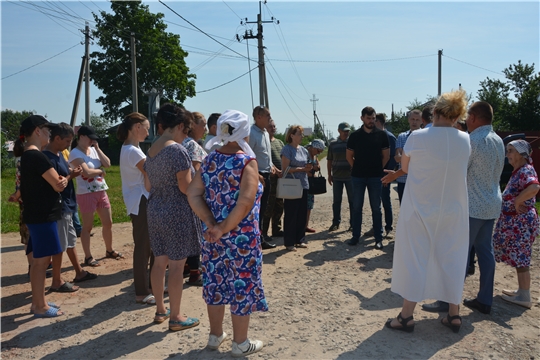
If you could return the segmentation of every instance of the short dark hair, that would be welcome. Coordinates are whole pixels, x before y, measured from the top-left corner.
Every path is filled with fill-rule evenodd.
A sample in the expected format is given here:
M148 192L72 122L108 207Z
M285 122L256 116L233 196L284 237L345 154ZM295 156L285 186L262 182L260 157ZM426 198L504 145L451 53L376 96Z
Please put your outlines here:
M270 112L269 109L264 106L258 106L253 109L253 115L254 121L256 117L262 113L267 114Z
M432 121L432 111L431 106L428 106L423 109L421 117L428 123Z
M467 113L474 115L482 120L486 121L486 122L491 124L493 119L493 111L492 106L488 103L484 101L480 101L473 103L470 107Z
M376 116L376 121L378 121L383 125L385 124L386 120L384 113L377 113Z
M369 116L376 114L375 108L368 106L362 109L361 115L362 117L366 115L371 115Z
M184 125L184 133L187 134L191 128L193 121L193 117L192 113L179 106L175 104L170 103L166 103L160 107L157 115L157 119L161 126L164 131L169 128L173 128L183 123Z
M212 126L217 125L217 121L221 115L221 113L213 113L208 117L207 122L207 126L209 130Z
M57 136L61 137L59 138L61 139L65 139L66 137L73 136L75 135L74 130L69 124L62 122L57 126L50 128L50 139L53 140Z

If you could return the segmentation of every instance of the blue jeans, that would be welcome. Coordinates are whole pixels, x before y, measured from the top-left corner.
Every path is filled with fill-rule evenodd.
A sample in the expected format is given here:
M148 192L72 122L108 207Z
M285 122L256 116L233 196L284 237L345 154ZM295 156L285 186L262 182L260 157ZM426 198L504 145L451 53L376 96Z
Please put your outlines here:
M485 220L469 217L469 252L473 245L474 246L477 256L480 273L480 288L476 299L481 303L485 305L491 306L493 301L494 276L495 270L495 260L492 240L492 236L495 219Z
M78 213L78 211L75 211L73 214L72 219L73 223L77 236L80 236L82 229L82 225L81 225Z
M350 218L350 226L352 226L353 212L353 191L352 180L343 181L337 180L333 180L333 203L332 207L333 211L333 216L332 225L336 225L339 226L341 221L341 210L343 191L343 186L346 189L349 206Z
M373 228L376 242L382 241L383 235L382 221L381 200L382 185L380 177L360 178L356 177L352 177L353 191L353 232L352 239L355 240L359 239L361 235L362 217L362 212L364 201L365 191L367 187L372 214Z
M383 186L381 191L381 197L382 203L384 210L385 224L385 228L386 232L391 232L393 229L393 216L391 200L391 184L386 185L388 186Z

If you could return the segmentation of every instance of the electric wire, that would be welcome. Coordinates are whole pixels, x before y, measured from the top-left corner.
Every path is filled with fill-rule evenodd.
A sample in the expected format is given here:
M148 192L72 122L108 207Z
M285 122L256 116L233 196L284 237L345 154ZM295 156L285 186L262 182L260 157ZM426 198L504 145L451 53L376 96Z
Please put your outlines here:
M196 91L197 94L211 91L226 85L235 81L246 75L254 70L258 68L258 66L257 66L245 73L231 80L219 85L212 88L200 91Z
M235 15L241 20L243 19L229 6L226 2L222 0L222 1Z
M226 46L225 45L214 38L207 33L200 29L195 25L186 19L171 8L161 0L157 0L162 4L179 17L195 28L208 37L214 41L225 47L231 51L245 58L247 58L245 56Z
M253 89L252 78L251 73L251 69L250 65L251 65L249 60L250 58L248 42L248 39L246 39L246 45L248 57L248 68L250 72L249 76L250 82L250 88L251 96L252 108L254 108L254 104Z
M303 125L305 125L305 124L297 115L291 107L287 101L285 97L279 88L275 80L270 71L266 72L269 74L275 86L282 98L285 103L295 118Z
M497 74L505 76L505 74L487 69L470 63L454 58L444 54L444 53L441 55L451 59L465 64L476 68L480 69Z
M72 49L77 46L81 45L82 44L78 43L61 52L48 58L41 61L37 63L26 68L11 74L0 79L2 80L6 79L17 74L21 73L34 67L41 64L58 56Z

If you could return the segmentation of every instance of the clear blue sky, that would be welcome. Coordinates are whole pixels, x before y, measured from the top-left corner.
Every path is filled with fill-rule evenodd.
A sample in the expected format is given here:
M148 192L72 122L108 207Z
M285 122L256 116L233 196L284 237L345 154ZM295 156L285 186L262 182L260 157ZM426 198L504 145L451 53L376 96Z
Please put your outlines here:
M264 24L264 44L266 48L269 101L271 111L281 133L289 123L313 127L313 93L318 100L316 104L318 117L336 136L338 123L345 121L360 126L360 110L367 105L390 116L393 103L395 111L404 110L413 99L425 100L427 96L437 94L437 51L443 48L442 69L442 92L455 89L460 85L475 98L481 81L487 78L503 79L502 69L520 61L539 67L539 5L538 1L522 2L327 2L300 2L270 1L261 8L264 21L274 16L281 24ZM84 48L82 33L85 18L94 26L91 12L110 11L110 4L104 1L24 2L2 1L1 109L34 110L55 122L69 122ZM197 75L196 88L199 92L227 82L248 71L248 62L198 31L158 2L146 2L152 12L163 12L170 32L180 34L182 47L190 53L186 61L191 71ZM227 1L205 2L163 1L198 27L241 54L247 55L246 43L233 40L236 34L242 35L247 28L256 31L255 23L247 27L240 25L240 17L255 22L259 7L258 1ZM251 114L252 105L249 75L209 92L202 92L184 103L187 109L201 112L206 115L232 108ZM103 111L95 100L102 93L92 85L91 90L91 110L99 115ZM253 101L258 104L258 74L252 71ZM250 40L250 57L256 60L257 50L255 40ZM84 94L82 94L77 123L84 118ZM26 69L73 46L75 47L30 69ZM90 51L100 50L94 43Z

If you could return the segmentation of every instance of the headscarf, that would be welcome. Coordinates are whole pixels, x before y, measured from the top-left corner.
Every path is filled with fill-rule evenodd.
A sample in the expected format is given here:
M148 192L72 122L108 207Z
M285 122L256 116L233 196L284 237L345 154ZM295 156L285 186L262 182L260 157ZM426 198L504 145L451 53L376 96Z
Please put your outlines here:
M526 141L521 139L517 140L515 140L508 143L508 145L510 145L514 147L518 153L524 157L528 162L530 164L532 164L532 160L531 156L532 152L532 148L530 144Z
M325 147L323 140L319 139L314 139L308 146L308 147L312 147L319 150L324 151Z
M250 134L250 130L249 119L247 115L237 110L227 110L217 119L217 127L216 136L209 140L205 146L206 149L210 150L213 145L221 142L225 145L230 142L237 142L241 149L249 156L256 157L255 153L253 152L251 148L245 140ZM231 135L229 134L227 124L234 128Z

